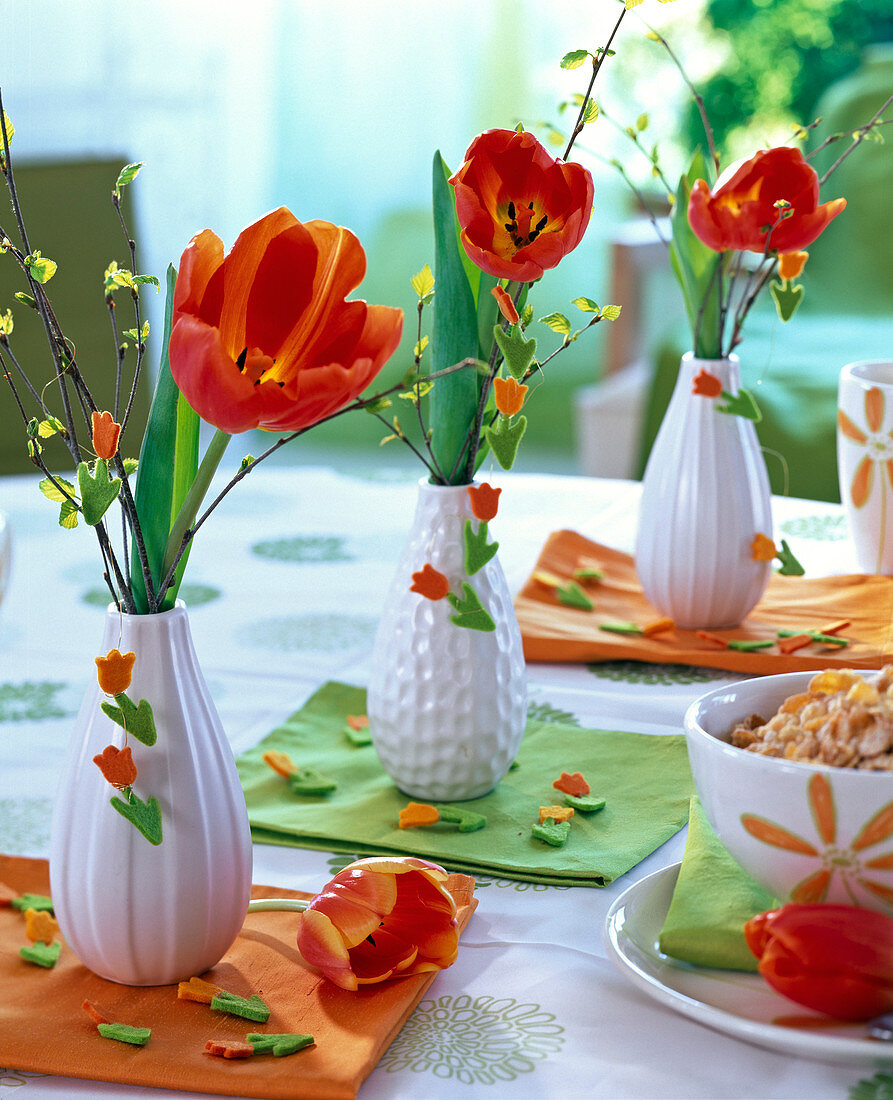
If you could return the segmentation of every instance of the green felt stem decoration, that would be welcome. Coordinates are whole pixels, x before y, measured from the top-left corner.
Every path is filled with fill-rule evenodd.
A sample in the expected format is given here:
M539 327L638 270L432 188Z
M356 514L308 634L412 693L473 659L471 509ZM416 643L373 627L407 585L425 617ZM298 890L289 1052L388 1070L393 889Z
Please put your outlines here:
M163 839L162 830L162 817L159 803L155 797L150 797L148 802L142 802L129 786L123 790L124 799L113 796L110 800L112 807L132 824L154 847L161 844Z
M465 570L468 575L473 575L491 560L497 552L500 544L496 541L488 542L488 524L481 520L476 531L473 529L471 520L466 520L464 528L464 540L465 552L464 556Z
M84 521L91 526L97 525L121 491L121 478L110 478L107 460L99 458L96 462L94 473L91 475L87 462L80 462L77 469L77 479L80 492Z
M462 586L463 594L461 598L451 591L447 594L446 599L458 614L450 615L450 619L455 625L465 628L491 632L495 630L495 624L487 611L483 607L472 586L463 581Z
M105 714L143 744L150 748L156 743L157 735L152 708L147 700L141 700L138 705L134 704L125 693L120 693L115 696L117 705L105 701L101 703L101 708Z

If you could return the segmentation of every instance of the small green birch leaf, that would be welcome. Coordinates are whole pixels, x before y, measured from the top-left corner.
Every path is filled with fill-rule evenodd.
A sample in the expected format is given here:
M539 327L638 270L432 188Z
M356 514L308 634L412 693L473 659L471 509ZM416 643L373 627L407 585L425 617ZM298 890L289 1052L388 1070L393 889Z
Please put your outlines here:
M410 281L411 286L420 299L425 299L431 294L435 286L435 281L430 267L427 263Z
M81 462L77 470L78 484L82 502L82 509L85 522L92 527L98 524L121 490L121 479L116 477L109 479L107 460L97 458L95 472L92 477L87 462Z
M391 407L392 403L388 397L380 397L364 405L364 411L374 414L384 411Z
M640 132L648 128L649 122L649 117L647 113L643 113L636 119L636 130Z
M591 97L587 102L582 117L582 123L587 124L594 122L597 118L599 114L599 109L597 104Z
M59 525L66 529L72 529L77 528L79 508L75 502L67 500L63 500L60 508Z
M511 419L500 415L495 424L487 428L484 433L487 442L493 454L503 469L509 470L514 463L521 440L526 430L528 420L523 415Z
M429 342L429 337L425 334L416 344L414 348L414 357L418 359L421 357Z
M15 129L5 109L3 112L3 124L5 132L7 144L11 143L15 130ZM0 150L2 150L2 140L0 140Z
M465 551L464 558L465 570L468 575L473 575L491 560L498 550L499 542L493 541L488 543L488 524L481 520L476 531L473 529L471 520L466 520L464 528L464 543Z
M592 313L599 313L600 309L597 303L587 297L579 297L572 300L571 304L583 312Z
M717 411L729 415L734 415L759 423L762 418L762 414L752 394L746 389L742 388L734 395L726 391L722 391L721 396L726 401L725 405L716 404Z
M784 323L791 319L802 301L804 290L802 285L792 286L789 280L775 280L770 285L770 292L775 304L778 316Z
M25 263L29 271L32 278L37 282L43 284L47 283L53 277L57 270L57 266L56 262L46 257L43 257L39 251L36 251L25 257Z
M124 458L122 462L125 474L130 476L137 471L139 464L138 459L132 458Z
M156 797L150 797L147 802L143 802L134 793L131 788L125 788L123 792L127 801L115 796L111 797L110 802L114 809L126 819L154 846L160 845L163 839L162 832L162 820L160 806Z
M40 422L38 426L38 433L41 438L49 438L60 432L64 432L65 428L61 421L55 417L51 416Z
M506 366L510 374L516 381L520 381L528 371L534 359L537 343L535 338L525 338L520 325L513 325L504 331L500 325L496 325L493 330L494 338L504 357Z
M561 69L571 70L581 66L590 55L588 50L581 49L568 52L562 58L560 64Z
M602 308L601 313L602 318L611 321L615 320L621 315L622 306L613 304L609 304Z
M32 296L24 292L16 292L14 295L15 299L21 303L33 309L37 309L36 301Z
M8 308L0 317L0 335L8 337L13 334L14 326L14 320L12 310Z
M399 398L416 404L420 399L425 397L434 387L434 382L428 381L423 381L412 389L398 394Z
M495 624L491 617L481 604L479 598L470 584L462 582L463 597L461 598L449 591L446 598L457 613L450 616L450 620L456 625L460 627L488 632L494 632Z
M539 318L539 322L545 324L554 331L565 336L571 333L572 327L568 318L559 312L555 312Z
M249 454L244 457L241 461L239 469L239 473L243 472L256 461L254 456Z
M121 169L117 178L114 192L118 192L120 188L129 184L134 180L143 166L143 162L139 162L126 165Z
M150 284L154 286L156 290L160 290L160 283L158 278L152 275L138 275L133 277L132 281L132 285L135 286Z
M54 502L61 503L68 502L70 498L76 498L77 494L74 485L58 475L54 479L44 478L39 482L40 491L50 500ZM70 497L65 496L66 493L70 494Z

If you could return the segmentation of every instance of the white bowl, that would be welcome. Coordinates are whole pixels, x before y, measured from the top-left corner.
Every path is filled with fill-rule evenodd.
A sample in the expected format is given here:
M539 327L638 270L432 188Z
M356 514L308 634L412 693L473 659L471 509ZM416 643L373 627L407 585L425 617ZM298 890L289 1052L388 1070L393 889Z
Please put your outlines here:
M690 760L696 789L708 819L722 842L743 869L781 901L822 902L857 905L893 914L893 772L849 769L773 758L730 745L732 728L755 712L768 720L787 697L806 691L814 671L748 679L704 694L688 708L684 720Z

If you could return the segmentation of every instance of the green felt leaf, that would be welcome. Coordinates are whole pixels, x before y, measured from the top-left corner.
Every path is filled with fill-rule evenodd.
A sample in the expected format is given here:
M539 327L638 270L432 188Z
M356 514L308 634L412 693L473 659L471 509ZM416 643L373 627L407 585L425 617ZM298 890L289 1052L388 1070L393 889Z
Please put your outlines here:
M535 823L531 828L531 835L535 838L555 847L560 847L564 845L570 832L571 824L569 820L557 822L552 818L547 818L541 823Z
M558 601L565 605L589 611L593 610L594 606L593 602L576 581L572 580L556 587L555 594Z
M463 594L461 598L452 592L448 593L446 598L457 613L449 617L456 626L490 632L495 631L495 624L487 611L483 608L477 595L470 584L463 582L462 586Z
M13 898L11 902L11 907L23 912L29 909L33 909L38 912L42 911L53 912L53 904L51 898L47 896L30 893L26 893L17 898Z
M788 280L783 281L775 280L770 285L770 292L775 304L778 315L783 322L790 321L803 299L804 289L802 285L792 286Z
M218 995L214 996L210 1003L210 1009L246 1018L259 1023L266 1023L270 1015L270 1009L259 995L253 994L247 999L222 990Z
M780 565L777 571L780 575L799 576L804 575L805 571L802 565L791 550L786 540L782 538L781 543L781 548L777 555ZM832 643L840 644L840 639L832 638Z
M452 805L450 806L437 806L441 821L456 824L460 833L477 831L485 827L487 823L487 818L481 814Z
M518 381L522 380L534 361L537 342L534 337L525 338L521 326L519 324L510 326L504 331L500 325L494 326L493 333L496 342L503 354L506 366L511 376Z
M142 743L150 747L156 743L157 735L152 708L147 700L141 700L138 705L134 704L125 693L119 693L115 698L118 706L107 701L101 702L101 708L106 715Z
M49 944L39 942L20 948L19 955L26 961L47 969L52 968L58 960L61 950L61 945L57 940Z
M725 401L725 405L715 405L718 412L730 415L735 415L759 423L762 419L762 414L752 394L746 389L742 388L735 395L723 390L721 396Z
M431 369L432 373L448 368L468 358L477 359L479 351L478 322L475 293L480 281L479 272L474 290L466 266L469 261L461 245L453 188L448 184L449 170L438 151L433 162L433 192L435 255L435 283L437 290L433 305L433 319ZM429 424L432 430L431 445L434 457L445 477L453 484L462 484L468 481L466 468L469 456L463 451L469 431L476 418L481 382L477 370L463 369L438 379L430 399Z
M484 434L491 451L502 468L507 470L511 468L514 463L521 440L526 430L527 420L524 414L514 418L510 418L500 415L494 424L488 427Z
M619 621L617 622L608 622L599 624L599 629L606 632L621 634L635 635L642 634L642 629L634 622Z
M146 1046L151 1036L151 1029L135 1027L118 1023L100 1023L96 1025L99 1033L105 1038L137 1046Z
M312 795L327 794L335 790L338 785L336 781L311 768L301 768L288 777L289 786L293 793L301 795Z
M606 804L606 799L591 795L577 796L569 794L565 794L565 803L576 811L583 813L594 813L604 808Z
M727 648L738 651L745 652L751 652L770 648L775 644L773 639L761 639L757 640L739 639L732 639L727 644Z
M82 503L81 508L85 522L89 525L94 526L99 523L120 492L121 482L120 478L109 478L109 474L107 461L101 458L96 461L95 472L91 475L87 462L81 462L77 469L77 479Z
M488 526L486 522L480 521L476 532L473 528L471 520L466 520L464 528L464 537L465 553L464 558L465 570L468 575L473 575L491 560L498 550L499 542L493 541L488 543Z
M356 731L348 725L344 725L344 731L345 735L352 744L357 747L364 747L372 743L372 737L367 726Z
M314 1036L307 1034L289 1033L281 1034L272 1034L249 1033L246 1037L248 1042L253 1045L255 1054L273 1053L275 1057L288 1056L314 1043Z
M114 795L110 801L115 810L128 820L152 845L157 846L162 843L162 817L159 803L155 797L150 797L147 803L138 798L130 788L126 788L124 792L127 802Z

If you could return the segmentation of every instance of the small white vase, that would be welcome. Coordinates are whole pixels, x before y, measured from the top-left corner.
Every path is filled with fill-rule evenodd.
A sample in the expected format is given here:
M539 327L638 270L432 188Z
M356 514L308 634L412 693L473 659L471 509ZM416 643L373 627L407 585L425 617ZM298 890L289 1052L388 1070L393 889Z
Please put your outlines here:
M107 614L101 656L113 648L137 654L127 695L136 703L145 698L152 707L158 739L150 748L128 735L101 710L100 703L113 701L95 684L87 692L73 733L53 812L50 866L51 893L58 922L68 944L86 967L105 979L137 986L169 984L200 974L219 961L241 929L250 895L252 854L246 807L232 753L196 659L185 606L180 602L170 612L153 615L121 615L111 606ZM143 801L156 797L161 809L163 842L155 846L109 804L119 792L107 782L92 758L110 744L121 749L127 741L139 772L132 788Z
M737 626L760 600L770 577L771 562L753 560L753 539L759 532L772 539L771 497L766 469L753 421L716 410L722 399L693 393L693 379L703 369L717 377L726 393L736 394L739 388L738 357L707 361L687 353L683 356L675 387L644 473L635 558L639 580L649 603L684 629L719 629Z
M440 486L421 481L415 517L384 607L374 646L368 694L368 712L372 741L386 772L404 794L428 801L452 801L480 797L494 788L513 763L525 730L527 697L526 676L521 637L508 586L497 555L470 577L465 568L463 531L467 520L477 529L466 486ZM463 582L469 582L495 624L495 631L487 632L457 626L449 617L455 612L446 599L434 601L410 590L413 575L427 563L448 577L451 591L461 595Z

